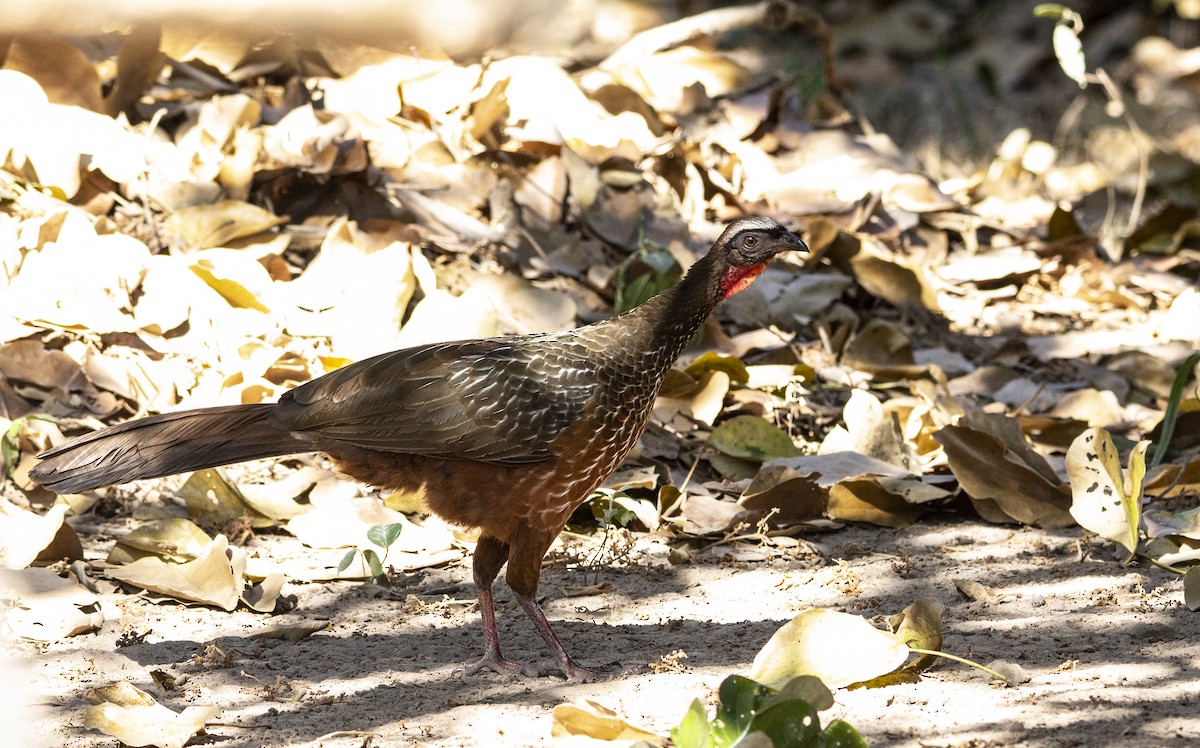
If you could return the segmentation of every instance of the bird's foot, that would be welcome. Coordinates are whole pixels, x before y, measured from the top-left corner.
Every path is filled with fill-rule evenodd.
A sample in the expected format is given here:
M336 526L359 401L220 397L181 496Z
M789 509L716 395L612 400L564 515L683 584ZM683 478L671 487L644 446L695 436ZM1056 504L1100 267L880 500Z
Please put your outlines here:
M456 668L452 673L452 677L463 678L474 675L482 670L487 669L500 674L517 674L526 672L527 665L522 662L508 659L498 654L484 654L481 659L468 666Z

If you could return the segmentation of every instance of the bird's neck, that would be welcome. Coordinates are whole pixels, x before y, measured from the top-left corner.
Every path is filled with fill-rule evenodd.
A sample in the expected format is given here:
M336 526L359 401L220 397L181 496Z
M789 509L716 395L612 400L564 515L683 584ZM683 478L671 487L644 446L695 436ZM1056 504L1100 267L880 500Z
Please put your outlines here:
M631 334L627 344L647 350L661 351L666 362L662 375L679 355L720 301L728 295L725 281L718 267L716 252L711 251L693 265L684 278L674 286L658 294L625 315L630 320L627 328Z

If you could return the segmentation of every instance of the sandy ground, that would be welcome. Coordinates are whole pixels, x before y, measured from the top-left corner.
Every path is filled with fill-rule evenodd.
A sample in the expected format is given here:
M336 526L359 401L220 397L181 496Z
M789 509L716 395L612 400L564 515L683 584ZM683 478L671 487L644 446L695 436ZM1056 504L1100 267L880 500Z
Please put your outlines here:
M664 733L680 719L694 697L712 699L714 688L729 674L748 671L755 654L779 626L805 607L826 607L871 617L890 615L923 596L936 596L946 605L944 650L982 662L1000 659L1018 662L1033 678L1017 688L999 687L981 672L948 661L935 667L918 683L836 693L837 703L822 719L845 718L876 746L1184 746L1199 742L1200 618L1183 607L1180 579L1158 568L1122 567L1103 547L1081 544L1079 530L1055 532L992 526L974 519L942 516L901 531L851 527L807 538L813 545L776 553L746 545L731 559L728 546L695 552L691 564L671 566L665 539L641 534L625 564L601 569L598 578L613 587L602 595L564 598L563 588L597 581L571 561L579 556L567 549L548 558L541 584L547 612L567 645L583 662L646 665L682 650L678 672L663 666L602 683L570 684L555 676L514 677L485 673L463 680L452 671L480 654L481 634L466 562L406 575L394 596L379 596L352 582L291 585L297 608L278 616L151 603L137 596L109 595L104 600L110 619L98 633L79 636L39 649L19 647L16 671L5 676L38 704L29 746L115 746L118 742L82 727L85 690L125 678L174 709L209 703L225 709L219 724L190 743L223 746L540 746L578 743L550 737L552 707L581 698L599 701L646 728ZM510 656L549 662L540 641L502 585L498 587L501 638ZM327 620L329 628L298 643L249 639L271 624ZM302 550L290 537L265 536L247 546L280 559ZM971 579L999 593L991 602L970 601L954 585ZM166 693L151 678L155 669L189 676L181 687ZM140 643L117 645L121 633L146 635Z

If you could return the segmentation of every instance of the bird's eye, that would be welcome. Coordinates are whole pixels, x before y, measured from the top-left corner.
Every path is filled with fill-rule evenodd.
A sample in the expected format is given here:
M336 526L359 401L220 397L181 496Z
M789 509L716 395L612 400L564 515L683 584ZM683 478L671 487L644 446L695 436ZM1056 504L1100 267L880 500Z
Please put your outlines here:
M753 249L759 242L758 236L753 235L749 235L744 237L743 238L742 243L745 248L749 249Z

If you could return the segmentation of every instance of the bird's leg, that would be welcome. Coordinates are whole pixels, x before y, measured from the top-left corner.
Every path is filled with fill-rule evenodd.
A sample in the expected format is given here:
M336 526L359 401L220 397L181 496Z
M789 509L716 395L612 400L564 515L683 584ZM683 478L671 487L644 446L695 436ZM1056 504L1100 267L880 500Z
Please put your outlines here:
M513 538L509 555L506 581L526 614L533 623L541 636L555 653L568 680L582 682L612 677L615 673L610 670L591 668L581 665L567 652L550 624L537 600L537 592L542 561L545 553L558 531L535 530L522 523Z
M501 673L520 672L524 667L522 663L506 659L501 652L496 624L492 588L494 582L509 553L509 545L500 540L484 534L478 540L473 558L473 576L484 630L485 646L484 656L477 662L461 670L463 676L471 675L485 668Z

